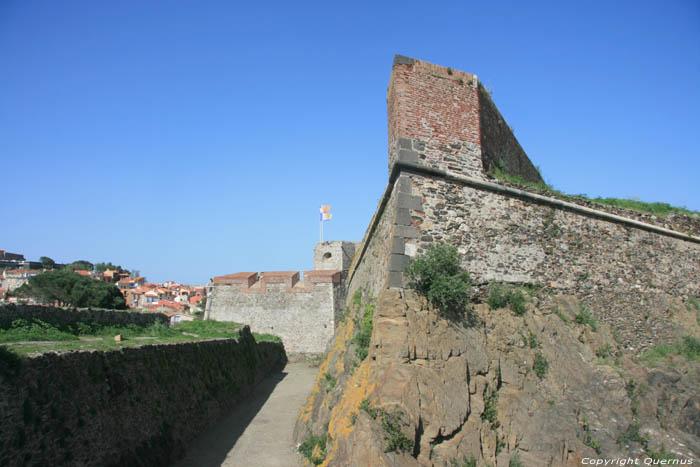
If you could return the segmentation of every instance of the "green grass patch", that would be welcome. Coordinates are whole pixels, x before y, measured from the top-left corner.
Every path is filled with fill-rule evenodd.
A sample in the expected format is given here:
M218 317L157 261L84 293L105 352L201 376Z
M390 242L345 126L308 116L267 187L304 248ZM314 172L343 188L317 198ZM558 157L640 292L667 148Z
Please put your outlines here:
M98 350L104 351L150 344L185 342L217 338L240 338L239 331L242 325L238 323L207 320L184 321L170 326L158 323L147 326L132 324L117 326L108 326L95 323L78 323L74 325L61 327L38 320L17 319L13 321L10 327L0 330L0 342L4 344L5 350L20 355L28 355L33 353L49 351ZM254 338L259 341L281 342L280 338L274 335L253 333ZM116 343L114 339L115 335L120 335L122 340Z
M656 346L647 350L641 355L640 360L648 365L653 365L666 359L671 356L681 356L690 361L696 362L700 361L700 339L692 336L686 336L681 340L671 344Z
M540 182L536 183L527 181L521 175L512 175L507 173L502 170L501 164L491 167L489 174L499 180L512 184L527 188L533 188L546 194L559 196L571 200L584 200L602 205L622 208L642 212L649 213L661 217L665 217L672 213L687 215L697 214L699 212L690 210L684 207L676 207L667 203L659 202L648 202L610 197L602 198L603 197L591 198L584 194L579 194L575 195L567 194L555 189L550 185L544 182Z
M663 443L659 449L647 448L646 455L654 461L673 461L677 458L671 453L666 450Z
M570 323L569 322L569 318L557 307L555 307L553 311L553 313L557 316L566 324Z
M337 382L337 380L334 376L327 372L323 375L325 386L326 384L326 392L330 392L335 386Z
M374 303L365 304L362 320L358 324L359 330L357 334L353 337L352 342L356 345L355 352L357 357L362 361L368 356L369 347L373 328L373 315L375 307Z

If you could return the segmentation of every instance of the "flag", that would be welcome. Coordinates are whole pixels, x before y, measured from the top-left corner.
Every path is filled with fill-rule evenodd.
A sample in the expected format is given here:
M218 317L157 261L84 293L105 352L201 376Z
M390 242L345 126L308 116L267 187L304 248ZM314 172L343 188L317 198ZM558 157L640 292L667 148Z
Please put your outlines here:
M320 208L320 221L326 221L331 219L333 214L329 213L330 209L331 209L331 205L322 205Z

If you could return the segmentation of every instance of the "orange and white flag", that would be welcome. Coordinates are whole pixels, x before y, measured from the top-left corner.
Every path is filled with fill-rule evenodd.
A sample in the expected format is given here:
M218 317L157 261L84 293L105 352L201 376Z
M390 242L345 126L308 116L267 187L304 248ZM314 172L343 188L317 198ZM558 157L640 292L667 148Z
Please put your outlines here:
M320 208L320 220L323 221L329 220L332 218L332 214L329 212L332 206L328 205L322 205Z

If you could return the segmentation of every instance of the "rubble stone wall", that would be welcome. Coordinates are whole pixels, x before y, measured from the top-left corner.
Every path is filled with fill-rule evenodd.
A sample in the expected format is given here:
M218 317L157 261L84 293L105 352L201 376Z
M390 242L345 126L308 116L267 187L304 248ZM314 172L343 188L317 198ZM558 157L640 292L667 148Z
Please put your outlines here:
M133 324L140 326L148 326L158 322L167 325L169 321L168 317L161 313L145 313L109 310L73 309L34 305L21 305L9 304L0 307L0 328L7 328L16 319L23 319L40 320L60 327L73 326L81 322L87 322L109 326L111 325L118 326Z
M225 414L266 375L286 362L284 347L276 342L255 342L249 328L244 327L239 338L174 344L152 345L115 351L88 351L61 353L46 353L40 356L18 360L3 351L0 355L0 466L42 465L75 466L169 465L183 455L185 445L204 428Z

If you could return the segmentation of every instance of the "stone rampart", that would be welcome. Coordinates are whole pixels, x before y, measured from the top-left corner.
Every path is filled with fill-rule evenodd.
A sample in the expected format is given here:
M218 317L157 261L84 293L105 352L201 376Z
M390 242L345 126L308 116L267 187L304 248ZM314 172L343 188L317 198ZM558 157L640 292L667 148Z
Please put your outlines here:
M170 322L166 315L159 313L144 313L108 310L90 310L66 309L35 305L21 305L9 304L0 306L0 329L8 328L15 319L25 319L34 321L39 320L52 324L60 328L75 326L79 323L88 322L105 326L120 326L132 324L140 326L149 326L158 322L166 325Z
M342 307L345 296L341 270L313 270L304 272L301 280L299 271L265 272L261 273L247 272L226 275L213 278L208 288L207 308L205 312L205 319L240 322L250 325L252 331L277 335L283 340L286 350L291 353L319 353L323 352L334 331L336 325L342 317Z
M406 287L402 271L410 259L434 242L446 242L458 247L462 264L477 283L499 282L542 284L562 293L574 293L584 300L598 318L609 322L617 329L619 337L633 349L678 337L682 330L672 329L668 316L672 312L669 295L684 299L700 295L700 223L689 216L674 215L673 222L619 208L604 207L579 200L568 201L507 186L491 178L486 171L496 162L503 171L537 182L539 175L475 76L404 57L396 57L388 94L390 180L349 274L349 294L360 287L377 292L385 287Z
M240 338L126 348L118 351L88 351L44 354L38 357L18 359L0 349L0 466L42 465L77 466L169 465L183 455L186 444L204 428L225 414L268 373L284 364L286 358L282 344L255 341L249 329L244 327Z

